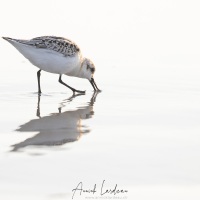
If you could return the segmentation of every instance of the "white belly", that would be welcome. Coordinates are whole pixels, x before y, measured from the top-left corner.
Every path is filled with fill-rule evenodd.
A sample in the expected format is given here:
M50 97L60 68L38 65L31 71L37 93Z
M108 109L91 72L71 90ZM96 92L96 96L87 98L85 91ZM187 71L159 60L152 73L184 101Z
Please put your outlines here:
M14 42L13 41L13 46L24 56L34 65L43 70L51 73L62 74L70 74L74 71L78 70L80 66L80 55L78 54L73 55L75 56L67 57L62 54L47 49L37 48L22 44Z

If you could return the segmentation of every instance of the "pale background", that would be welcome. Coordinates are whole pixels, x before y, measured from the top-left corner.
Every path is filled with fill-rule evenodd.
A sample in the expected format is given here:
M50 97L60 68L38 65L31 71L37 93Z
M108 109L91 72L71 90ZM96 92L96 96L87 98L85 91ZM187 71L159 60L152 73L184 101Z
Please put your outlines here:
M64 0L22 1L0 0L0 36L29 39L36 36L49 35L63 36L73 40L80 46L84 55L92 59L97 68L95 78L98 86L104 91L98 95L94 108L95 113L91 119L83 120L84 129L91 130L86 136L81 137L79 141L58 146L34 146L30 145L16 152L12 152L12 145L20 143L37 135L38 131L17 132L20 126L34 119L39 119L36 115L37 103L37 90L36 69L7 42L0 38L0 160L0 199L8 200L15 199L59 199L71 199L72 194L71 190L81 181L89 188L95 184L100 185L105 178L107 186L112 188L117 183L119 188L128 189L127 198L132 200L161 199L200 199L200 158L200 67L200 11L200 5L199 1L164 0L160 1L136 0L84 1L78 0L72 1ZM54 113L58 113L58 107L63 106L63 112L76 111L72 114L78 117L76 110L82 107L87 111L88 103L92 95L92 88L86 80L64 77L65 81L76 88L87 90L87 95L75 98L71 103L65 100L70 97L71 92L58 83L58 76L43 72L41 79L43 93L40 106L42 117L47 117ZM56 131L48 130L56 137ZM80 199L86 199L83 194ZM64 120L72 119L67 116ZM58 121L54 121L56 127Z

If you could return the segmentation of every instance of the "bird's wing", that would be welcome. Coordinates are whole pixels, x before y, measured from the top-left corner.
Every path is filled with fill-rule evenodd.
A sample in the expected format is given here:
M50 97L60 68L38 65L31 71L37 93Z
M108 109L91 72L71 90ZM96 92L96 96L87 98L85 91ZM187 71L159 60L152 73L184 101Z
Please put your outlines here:
M34 46L37 48L42 48L52 50L62 54L65 56L72 56L80 51L79 47L73 42L72 41L62 37L48 36L44 36L40 37L37 37L30 40L19 40L17 41L27 45Z

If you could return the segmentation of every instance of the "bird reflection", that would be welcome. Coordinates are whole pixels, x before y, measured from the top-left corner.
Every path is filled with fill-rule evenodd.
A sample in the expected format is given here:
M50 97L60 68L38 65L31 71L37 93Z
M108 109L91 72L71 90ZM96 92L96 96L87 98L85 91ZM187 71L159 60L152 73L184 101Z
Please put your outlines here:
M36 114L40 119L34 119L20 126L21 127L15 131L24 132L39 132L31 138L29 138L22 142L13 145L12 151L17 151L20 149L30 146L49 146L62 145L66 143L77 141L81 136L83 134L90 132L89 128L85 127L81 125L81 119L86 119L90 118L94 115L93 108L98 93L95 92L86 106L77 109L72 111L68 111L62 112L62 108L65 107L66 103L72 101L77 97L85 94L77 94L72 96L63 102L62 102L60 107L58 108L58 112L52 114L49 116L40 117L40 95L38 95L37 113Z

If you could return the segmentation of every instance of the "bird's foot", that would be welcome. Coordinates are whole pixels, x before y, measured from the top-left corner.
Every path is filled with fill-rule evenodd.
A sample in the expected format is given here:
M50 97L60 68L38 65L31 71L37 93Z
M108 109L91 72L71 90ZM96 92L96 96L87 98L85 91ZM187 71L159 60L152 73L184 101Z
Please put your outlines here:
M86 91L83 91L74 89L73 92L74 95L77 91L77 93L85 94Z
M102 90L98 89L94 92L97 92L98 93L102 92Z

